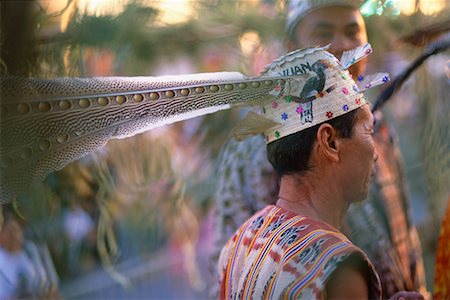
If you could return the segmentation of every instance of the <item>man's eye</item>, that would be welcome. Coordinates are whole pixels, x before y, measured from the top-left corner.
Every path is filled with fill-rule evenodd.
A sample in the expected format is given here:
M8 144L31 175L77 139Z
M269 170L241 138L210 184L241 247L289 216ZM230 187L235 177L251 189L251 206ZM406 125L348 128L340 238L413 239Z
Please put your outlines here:
M330 32L317 32L316 35L317 38L322 39L331 39L332 37L332 33Z
M358 38L360 33L358 30L351 30L353 31L348 31L347 33L347 37L354 39Z

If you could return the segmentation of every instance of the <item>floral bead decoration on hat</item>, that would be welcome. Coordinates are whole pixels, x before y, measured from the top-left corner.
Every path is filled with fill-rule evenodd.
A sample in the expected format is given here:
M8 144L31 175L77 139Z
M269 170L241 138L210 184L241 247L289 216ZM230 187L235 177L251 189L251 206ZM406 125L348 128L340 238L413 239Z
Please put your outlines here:
M275 97L259 103L257 113L253 111L249 112L246 117L233 128L232 135L238 140L242 140L252 135L264 133L267 144L289 135L322 123L352 111L367 103L362 92L370 88L387 82L390 76L386 73L379 73L367 76L356 84L351 75L346 69L373 52L371 45L368 43L353 50L344 52L340 61L330 53L325 50L329 47L299 49L289 53L272 62L261 75L271 77L278 76L291 78L288 85L281 79L270 94ZM299 79L292 78L299 75L305 75L306 77Z

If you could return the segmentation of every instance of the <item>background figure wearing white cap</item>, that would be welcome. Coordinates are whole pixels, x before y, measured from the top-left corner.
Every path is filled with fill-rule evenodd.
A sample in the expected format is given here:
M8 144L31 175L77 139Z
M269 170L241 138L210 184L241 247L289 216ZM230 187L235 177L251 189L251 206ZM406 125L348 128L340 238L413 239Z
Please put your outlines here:
M383 288L383 297L387 298L402 290L418 290L426 292L421 249L416 230L410 215L410 205L408 200L401 166L402 162L396 140L384 121L380 119L377 123L376 133L374 137L379 159L376 165L377 173L367 201L351 206L345 220L343 230L348 237L368 255L380 276ZM215 259L225 242L232 234L248 217L268 204L274 203L278 190L276 176L266 159L266 150L262 136L256 136L242 142L230 139L222 150L216 194L217 215L216 224L217 235ZM331 44L328 50L339 58L342 52L364 44L367 40L365 24L358 8L362 1L340 0L325 0L313 1L295 0L288 3L287 27L289 50L301 47ZM363 60L348 69L355 80L363 79L366 62Z
M370 45L365 44L339 61L322 48L307 48L290 53L273 62L264 73L270 75L287 72L287 70L305 67L303 80L280 81L273 94L279 97L261 104L258 113L252 112L234 128L233 135L238 138L245 137L247 133L264 132L267 147L268 159L280 178L280 189L275 205L269 205L255 214L241 226L229 240L221 252L218 265L220 299L264 298L277 299L283 298L308 299L372 299L381 298L381 285L376 272L364 252L350 242L339 230L349 205L363 200L367 197L378 157L373 136L375 120L362 92L363 88L356 84L345 69L348 61L356 61L372 52ZM408 299L422 299L418 292L400 292L393 296ZM377 74L371 82L371 86L387 80L386 74ZM319 89L311 93L305 93L317 79L321 83Z

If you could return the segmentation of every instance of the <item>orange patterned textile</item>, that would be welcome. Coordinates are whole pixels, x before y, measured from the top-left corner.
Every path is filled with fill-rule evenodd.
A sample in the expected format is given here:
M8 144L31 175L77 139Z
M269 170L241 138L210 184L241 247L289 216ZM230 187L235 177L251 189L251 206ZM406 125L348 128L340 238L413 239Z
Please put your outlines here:
M435 271L434 292L433 299L439 300L442 299L450 299L450 198L449 196L446 212L443 219L441 227L440 232L438 243L438 247L436 255L436 267Z
M355 246L339 231L326 223L293 213L273 205L269 205L251 218L236 232L223 249L220 256L218 269L220 291L218 299L326 299L326 284L334 270L350 256L359 257L367 269L370 299L381 298L381 287L378 276L372 265L363 252Z

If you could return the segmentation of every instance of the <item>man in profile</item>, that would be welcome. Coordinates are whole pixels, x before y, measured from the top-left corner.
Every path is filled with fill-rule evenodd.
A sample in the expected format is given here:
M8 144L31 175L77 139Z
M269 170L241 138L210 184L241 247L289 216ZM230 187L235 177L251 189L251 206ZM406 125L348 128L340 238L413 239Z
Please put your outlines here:
M379 158L376 166L377 174L371 188L368 200L363 204L352 205L344 222L343 232L368 255L380 276L383 287L383 296L387 298L402 290L419 290L425 293L425 284L421 250L416 231L410 216L410 208L402 175L400 153L391 132L382 120L378 119L374 139ZM278 190L276 177L271 170L271 166L265 161L266 151L263 138L257 136L243 142L229 141L223 149L218 175L218 186L216 196L218 215L216 227L219 229L218 250L237 228L249 217L267 204L274 203ZM339 1L328 0L322 1L296 0L289 3L287 17L288 50L292 50L301 47L331 44L328 51L339 57L346 51L362 45L368 40L364 21L358 9L362 1L343 0ZM348 69L356 81L364 80L366 61L362 60Z
M381 285L376 272L364 252L350 242L339 230L350 204L360 202L367 197L378 157L373 137L375 120L362 92L345 69L346 60L340 62L322 48L307 48L287 54L268 67L267 74L277 74L292 67L309 66L307 79L297 81L291 80L283 81L278 90L288 91L289 95L261 104L258 116L253 111L235 128L235 136L241 128L255 133L263 131L267 145L268 159L280 178L280 188L275 205L269 205L256 213L240 227L227 243L221 252L218 264L220 299L281 299L370 299L381 298ZM370 45L366 44L352 52L350 61L357 60L371 52ZM398 292L394 297L408 299L422 299L421 294L414 292ZM385 78L383 73L374 77Z

